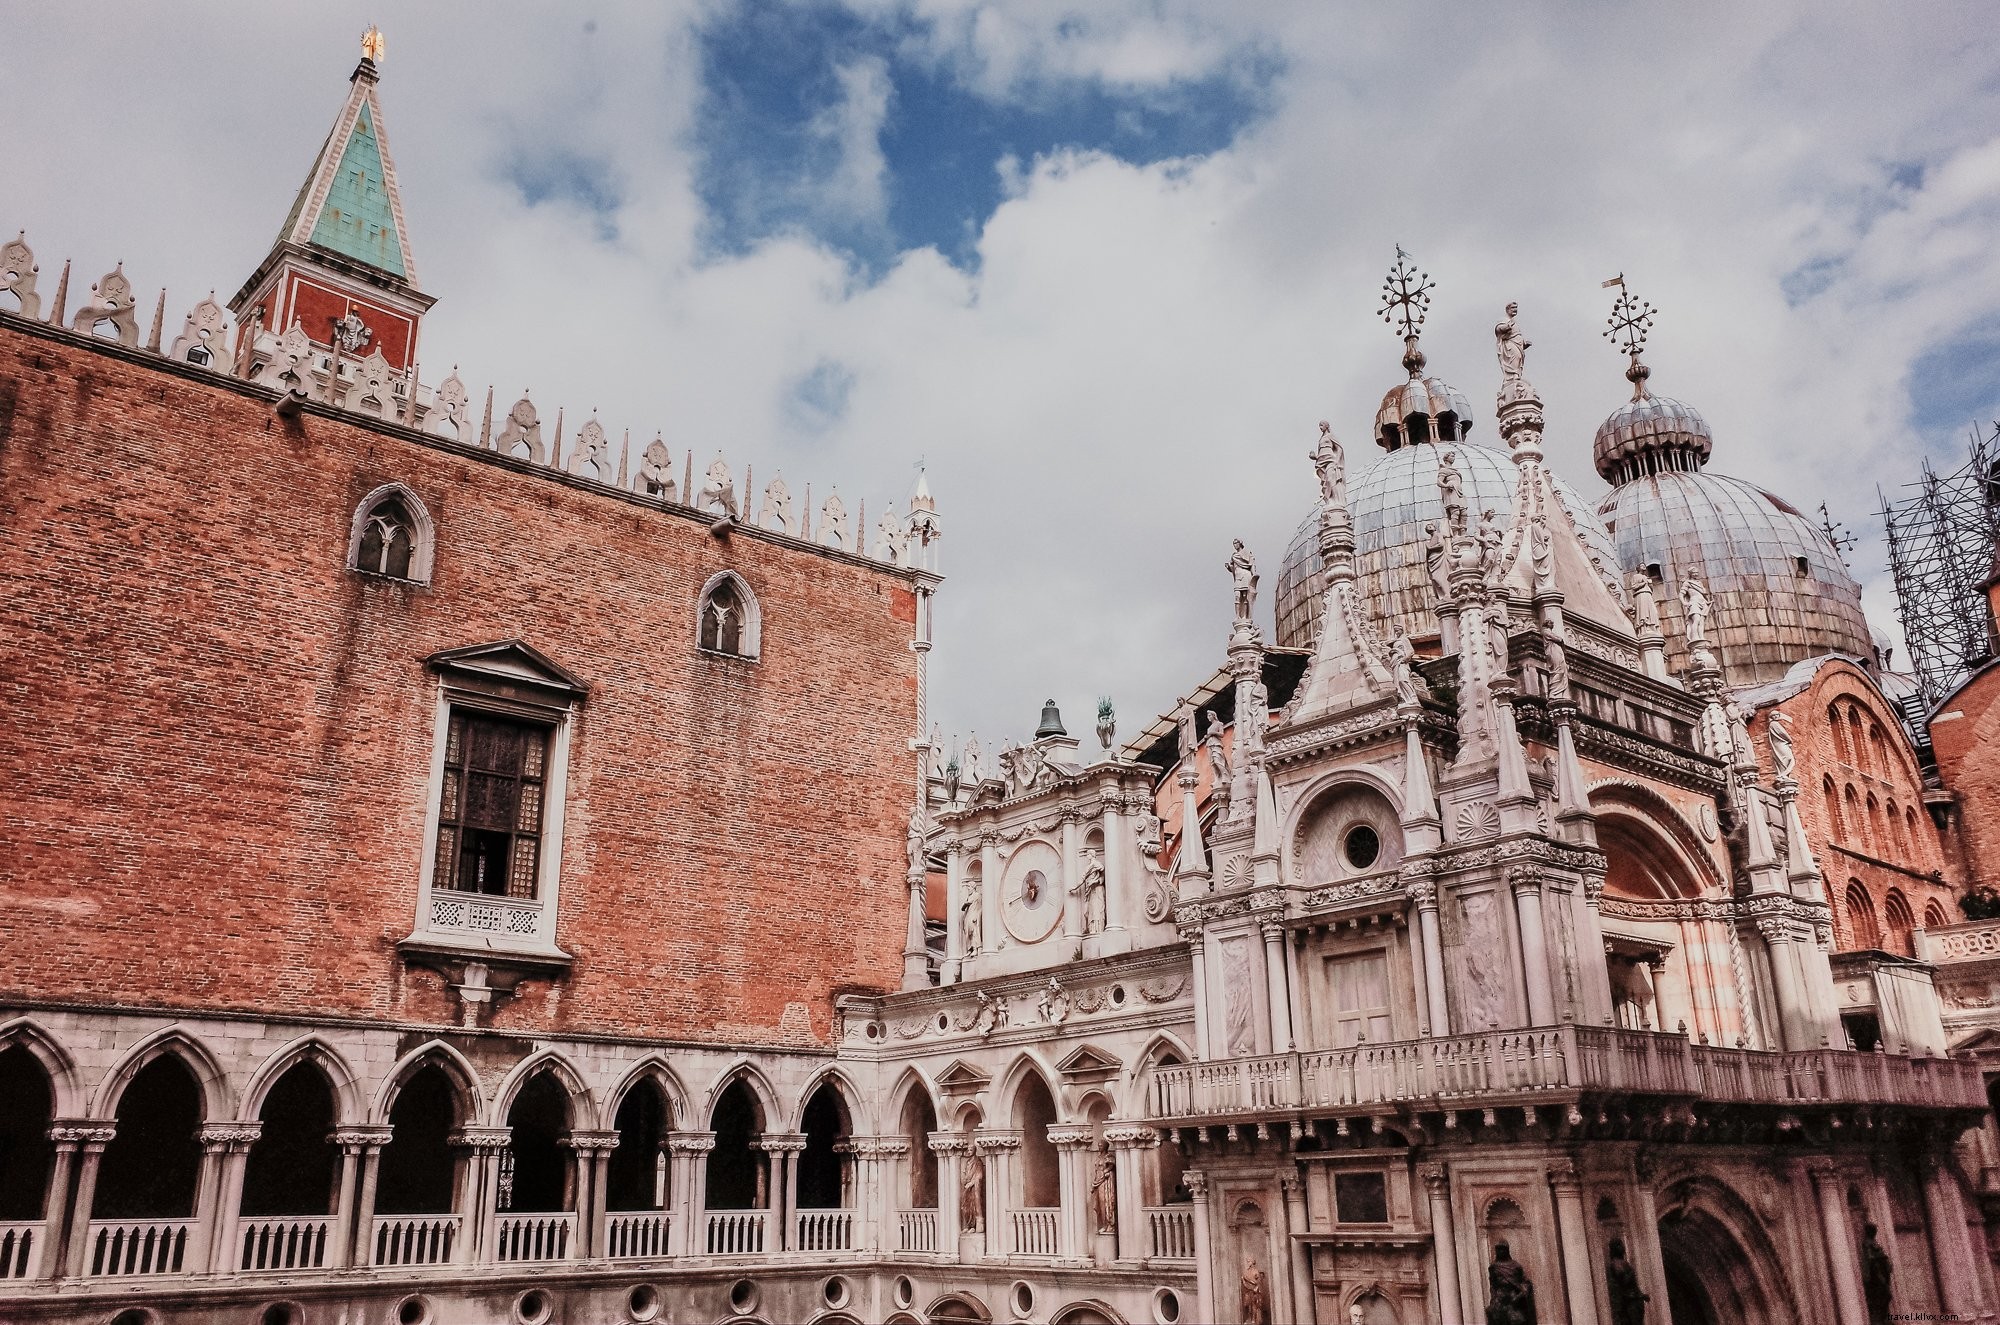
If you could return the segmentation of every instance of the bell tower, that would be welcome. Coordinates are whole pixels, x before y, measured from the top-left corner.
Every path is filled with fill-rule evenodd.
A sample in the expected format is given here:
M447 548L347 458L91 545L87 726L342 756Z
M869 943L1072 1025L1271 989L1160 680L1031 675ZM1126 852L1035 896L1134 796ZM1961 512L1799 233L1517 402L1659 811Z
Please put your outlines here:
M420 319L436 300L420 290L377 91L385 41L372 26L362 40L362 57L352 74L347 99L293 204L272 250L229 304L240 328L237 370L242 377L260 377L264 350L297 327L307 342L330 359L365 360L378 353L392 375L405 376L415 363Z

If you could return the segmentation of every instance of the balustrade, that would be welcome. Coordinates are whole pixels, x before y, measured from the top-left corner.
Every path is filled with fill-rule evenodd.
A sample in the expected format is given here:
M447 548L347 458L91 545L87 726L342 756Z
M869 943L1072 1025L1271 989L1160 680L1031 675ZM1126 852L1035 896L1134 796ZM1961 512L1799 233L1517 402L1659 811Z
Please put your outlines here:
M45 1224L39 1221L0 1222L0 1281L35 1278L40 1274L39 1262L44 1235Z
M766 1250L769 1210L742 1210L738 1211L712 1211L707 1213L706 1250L709 1255L753 1255L762 1253Z
M935 1253L938 1248L938 1212L933 1209L899 1210L898 1249L906 1252Z
M1060 1208L1022 1208L1009 1212L1012 1235L1011 1249L1015 1254L1038 1256L1056 1256L1059 1249Z
M844 1251L853 1250L854 1211L850 1209L828 1208L824 1209L801 1209L796 1212L796 1250L815 1252Z
M1189 1260L1195 1259L1193 1211L1191 1205L1182 1204L1159 1207L1147 1207L1144 1211L1148 1232L1148 1254L1152 1259Z
M377 1266L412 1266L445 1264L451 1262L454 1247L460 1234L462 1217L453 1215L404 1215L376 1217L373 1222L374 1247L372 1261Z
M530 1213L526 1214L501 1214L496 1217L496 1259L501 1262L543 1262L569 1259L574 1240L576 1217L573 1213Z
M88 1227L87 1273L94 1277L116 1277L178 1273L191 1268L185 1263L195 1221L189 1219L92 1221Z
M238 1269L248 1272L325 1268L332 1221L329 1216L312 1217L273 1217L242 1220L240 1225L241 1251Z
M652 1259L665 1257L668 1251L672 1219L672 1212L656 1211L611 1213L606 1216L605 1242L607 1255L613 1259Z

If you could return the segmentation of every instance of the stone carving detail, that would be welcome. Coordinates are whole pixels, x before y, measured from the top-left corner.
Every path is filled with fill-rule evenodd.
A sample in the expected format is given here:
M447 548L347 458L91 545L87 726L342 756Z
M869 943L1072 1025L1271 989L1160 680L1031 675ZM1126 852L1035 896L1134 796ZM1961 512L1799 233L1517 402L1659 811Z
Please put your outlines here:
M1773 762L1774 780L1781 781L1790 780L1794 777L1795 759L1793 739L1789 730L1790 717L1780 710L1773 710L1767 724L1767 739Z
M693 503L696 509L716 512L732 520L737 519L738 511L733 480L725 460L719 453L708 467L702 484Z
M1506 995L1502 986L1503 972L1495 955L1504 951L1501 939L1504 934L1493 893L1460 894L1458 908L1446 908L1447 913L1455 909L1462 924L1458 941L1467 952L1462 967L1466 1030L1485 1030L1501 1024Z
M290 390L301 393L310 393L310 371L313 346L302 327L295 322L279 339L271 367L275 368L274 380L287 386Z
M1493 1260L1488 1269L1489 1294L1486 1315L1487 1325L1536 1325L1537 1315L1533 1286L1524 1268L1511 1258L1509 1243L1501 1242L1494 1247Z
M1174 900L1172 890L1168 887L1166 873L1154 867L1150 855L1146 860L1146 877L1144 903L1144 914L1148 920L1156 923L1166 920L1172 912Z
M612 475L608 438L601 424L593 417L585 422L578 432L567 467L570 474L601 482L608 481Z
M1081 877L1071 893L1079 899L1083 933L1089 935L1102 932L1106 925L1105 871L1100 853L1093 849L1085 851L1085 862Z
M32 251L25 242L25 232L21 231L16 239L0 245L0 290L12 291L19 302L18 312L21 317L32 320L40 318L41 300L36 288L39 268L35 263Z
M185 317L183 329L171 344L169 357L176 361L195 363L225 371L230 366L223 335L227 316L212 294L197 304ZM4 250L0 250L0 280L4 280Z
M842 550L852 550L852 539L849 531L847 512L836 491L828 496L822 507L819 523L819 541L821 545Z
M468 403L468 391L455 370L434 390L432 414L429 431L462 442L472 440L465 411Z
M1090 1206L1094 1219L1096 1232L1100 1234L1115 1234L1117 1228L1116 1167L1113 1154L1107 1149L1098 1152L1093 1167L1090 1190Z
M1267 1280L1255 1257L1251 1256L1246 1260L1239 1282L1239 1309L1238 1318L1242 1325L1270 1325L1270 1294Z
M1649 1297L1640 1286L1636 1269L1627 1258L1623 1240L1615 1238L1608 1243L1605 1276L1612 1325L1645 1325L1646 1307Z
M896 517L891 503L878 522L873 552L875 558L893 565L904 565L906 560L905 533L903 525Z
M781 476L774 476L765 489L757 518L759 525L790 535L796 535L799 531L795 528L792 498L788 488Z
M961 1178L959 1198L959 1225L965 1231L980 1232L985 1229L985 1195L986 1185L984 1156L976 1153L967 1153L961 1161Z
M960 901L960 934L963 953L968 956L980 952L982 937L982 884L978 879L968 876L963 881L963 895Z
M72 321L71 330L93 335L100 324L110 322L119 344L136 348L138 341L135 294L129 279L123 273L121 263L91 288L96 299L85 302Z
M1247 622L1253 620L1255 598L1259 581L1254 555L1248 551L1241 540L1234 540L1232 554L1224 566L1231 573L1235 602L1235 616L1238 621Z
M1304 905L1310 908L1328 907L1371 898L1393 896L1405 890L1403 881L1394 874L1387 874L1377 877L1313 890L1304 898ZM1420 886L1435 888L1426 883Z
M393 389L394 371L377 347L355 366L353 391L358 393L348 407L359 413L382 418L395 418L398 412Z
M1246 1056L1255 1053L1254 1009L1252 999L1252 979L1248 939L1239 936L1224 939L1221 944L1223 975L1225 1044L1228 1055L1234 1057Z
M1043 1022L1053 1025L1060 1025L1070 1017L1073 1003L1072 997L1056 977L1051 976L1037 1004L1037 1014Z
M672 457L662 438L657 435L644 452L633 482L633 491L669 502L677 499L677 487L672 472Z
M1478 840L1496 835L1501 827L1497 806L1484 800L1464 803L1458 809L1454 818L1454 839L1460 841Z
M546 455L538 413L530 399L524 396L509 409L503 429L494 439L494 449L501 454L527 459L538 465L546 463Z

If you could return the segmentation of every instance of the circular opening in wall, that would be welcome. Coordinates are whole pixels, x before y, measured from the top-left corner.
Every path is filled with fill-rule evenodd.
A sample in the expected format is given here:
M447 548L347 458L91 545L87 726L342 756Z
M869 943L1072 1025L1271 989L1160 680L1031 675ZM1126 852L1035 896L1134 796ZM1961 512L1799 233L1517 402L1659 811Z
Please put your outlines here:
M428 1300L421 1295L411 1295L401 1301L396 1310L396 1319L399 1325L427 1325L431 1318L431 1309Z
M1015 1281L1010 1291L1010 1300L1015 1316L1025 1318L1031 1314L1035 1301L1035 1295L1031 1286L1026 1281Z
M881 1023L867 1022L864 1028L864 1037L871 1041L880 1040L882 1033Z
M759 1298L757 1286L751 1281L746 1279L738 1279L729 1289L729 1303L732 1310L738 1314L748 1314L756 1308Z
M1110 1003L1115 1007L1121 1007L1125 1004L1127 996L1123 984L1114 984L1111 988L1108 995Z
M1177 1294L1173 1289L1161 1288L1156 1291L1153 1304L1155 1319L1162 1325L1176 1325L1181 1316L1181 1304Z
M304 1318L303 1309L295 1302L274 1302L264 1308L259 1317L260 1325L301 1325Z
M552 1313L552 1301L547 1293L537 1288L520 1294L515 1303L514 1312L516 1321L523 1325L543 1325Z
M660 1312L660 1294L654 1286L647 1284L641 1284L633 1287L628 1293L627 1306L632 1320L638 1322L647 1322L653 1320Z
M916 1286L908 1276L897 1276L892 1285L892 1296L897 1307L907 1309L913 1304Z
M829 1308L838 1309L846 1305L852 1295L849 1283L843 1277L835 1276L824 1281L822 1288L822 1296L825 1303Z
M1373 866L1380 856L1381 844L1379 836L1374 828L1366 824L1357 824L1348 831L1343 841L1343 850L1346 861L1353 869L1364 870Z
M109 1319L108 1325L154 1325L158 1318L150 1309L133 1307L119 1311Z
M947 1013L940 1012L937 1017L935 1023L936 1029L941 1032L949 1030L949 1018Z

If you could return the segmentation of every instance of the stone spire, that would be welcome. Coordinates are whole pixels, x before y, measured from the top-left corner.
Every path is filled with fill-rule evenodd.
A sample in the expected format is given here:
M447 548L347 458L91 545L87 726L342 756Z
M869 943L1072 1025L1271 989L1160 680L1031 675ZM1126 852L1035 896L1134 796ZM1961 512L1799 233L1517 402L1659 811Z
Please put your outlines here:
M1286 717L1293 725L1372 704L1389 702L1395 694L1394 678L1355 589L1355 540L1346 494L1344 453L1327 422L1321 421L1318 444L1310 457L1317 473L1321 500L1319 542L1324 574L1323 601L1313 658Z

